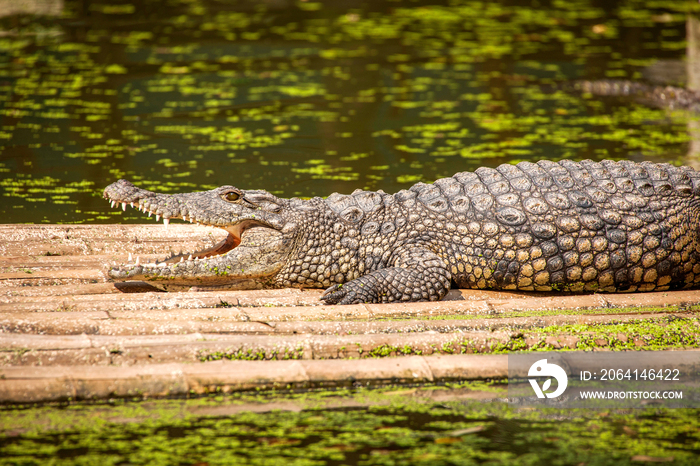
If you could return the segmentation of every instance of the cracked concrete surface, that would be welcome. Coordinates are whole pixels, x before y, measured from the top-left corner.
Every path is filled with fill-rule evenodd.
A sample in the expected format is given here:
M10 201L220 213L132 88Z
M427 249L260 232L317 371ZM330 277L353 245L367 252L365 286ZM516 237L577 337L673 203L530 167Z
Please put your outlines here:
M331 306L320 303L321 290L192 291L173 293L160 293L145 283L112 284L104 277L105 264L127 261L129 253L150 260L172 252L173 243L184 248L216 240L210 232L188 225L172 225L167 230L153 225L0 225L0 351L0 402L8 403L132 396L168 396L259 388L346 385L359 380L372 383L498 378L507 376L507 352L532 348L580 350L645 349L692 351L700 346L700 290L656 293L571 295L554 293L494 292L482 290L452 290L443 302ZM679 333L682 344L666 344L653 332L654 328Z

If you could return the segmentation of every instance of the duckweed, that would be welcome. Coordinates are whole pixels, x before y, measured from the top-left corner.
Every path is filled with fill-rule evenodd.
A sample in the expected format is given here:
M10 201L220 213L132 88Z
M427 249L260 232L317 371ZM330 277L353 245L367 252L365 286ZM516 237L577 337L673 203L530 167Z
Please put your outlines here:
M86 9L68 1L62 9L0 19L0 193L9 201L0 206L5 222L113 222L100 198L102 187L123 176L147 188L165 192L188 191L229 184L249 189L263 188L283 196L325 196L335 191L348 193L357 188L396 191L418 181L430 181L484 165L540 159L648 158L679 164L692 160L695 115L648 107L632 100L603 98L568 91L566 83L578 79L616 78L640 79L656 69L680 69L685 51L685 17L700 10L696 2L628 0L617 6L590 1L548 3L416 0L408 3L380 0L348 9L330 2L294 2L282 10L262 2L248 9L206 0L171 1L154 16L137 4L95 0ZM667 81L683 85L683 76L667 76ZM128 216L126 222L144 221L140 216Z
M75 404L39 407L11 407L0 410L1 450L0 464L253 464L270 465L284 463L305 465L366 464L559 464L632 465L641 462L669 462L680 465L696 464L699 429L696 410L677 409L601 410L518 409L498 401L470 401L470 392L503 396L503 387L481 383L415 387L387 387L373 391L361 388L295 393L218 395L190 400L165 400L140 403L117 401L105 404Z

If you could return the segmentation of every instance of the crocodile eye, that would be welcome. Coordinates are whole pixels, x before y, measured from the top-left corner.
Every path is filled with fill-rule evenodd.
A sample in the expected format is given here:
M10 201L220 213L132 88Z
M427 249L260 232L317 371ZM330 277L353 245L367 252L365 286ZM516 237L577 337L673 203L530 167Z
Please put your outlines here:
M230 202L232 202L237 201L240 197L240 195L238 193L234 192L229 192L223 195L224 199Z

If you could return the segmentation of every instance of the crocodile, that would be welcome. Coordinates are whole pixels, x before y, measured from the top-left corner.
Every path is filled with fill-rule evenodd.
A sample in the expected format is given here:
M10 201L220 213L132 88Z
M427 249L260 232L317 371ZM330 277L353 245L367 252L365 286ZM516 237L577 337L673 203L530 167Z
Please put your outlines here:
M657 291L695 287L700 281L700 173L690 168L648 162L560 160L508 164L461 173L428 184L420 183L394 194L358 190L348 195L335 193L326 198L282 199L262 190L245 190L226 185L209 191L169 195L143 190L122 179L105 188L104 198L125 209L128 204L167 222L177 219L224 229L228 234L219 245L192 254L173 256L159 263L122 265L107 270L114 280L147 280L167 290L194 285L243 289L293 287L326 288L321 299L330 304L430 301L442 299L452 286L475 289L586 292Z
M626 80L600 80L574 82L573 87L576 91L588 93L597 96L629 97L647 105L674 110L688 110L692 112L700 112L700 92L675 86L655 86L639 82Z

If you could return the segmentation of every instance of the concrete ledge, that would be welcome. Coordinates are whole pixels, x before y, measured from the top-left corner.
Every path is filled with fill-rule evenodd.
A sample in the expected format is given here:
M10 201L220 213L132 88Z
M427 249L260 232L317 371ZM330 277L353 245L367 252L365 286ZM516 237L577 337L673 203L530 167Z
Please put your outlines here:
M411 383L505 377L507 356L468 354L544 347L558 349L617 347L612 340L625 342L630 349L648 346L643 334L633 328L599 338L594 331L583 334L556 327L576 324L643 323L662 326L671 321L670 312L686 319L682 332L696 347L700 290L650 293L573 295L564 293L518 292L481 290L451 290L443 302L325 306L317 300L323 291L294 289L237 291L205 290L171 293L158 292L146 282L112 283L104 275L106 263L127 262L129 253L148 261L168 254L174 244L192 250L215 243L225 232L176 223L167 229L159 225L0 225L0 363L0 402L13 403L118 397L185 396L216 391L404 382ZM539 333L537 327L553 327Z
M123 365L210 361L220 359L247 360L334 359L419 355L489 353L515 348L522 349L545 346L555 349L577 349L582 337L588 346L604 348L612 344L604 337L594 339L567 329L556 333L556 327L573 324L594 325L638 323L668 322L669 317L691 319L688 323L689 333L697 324L696 313L656 313L652 314L561 316L520 318L457 320L352 322L283 323L280 329L260 323L247 323L249 332L225 333L231 327L223 326L217 334L206 332L120 335L55 335L16 333L0 333L0 366L37 366L87 364L104 365ZM625 342L632 338L636 346L644 346L648 343L638 336L620 332L613 339ZM544 334L537 329L550 327Z
M669 313L691 317L698 315L692 312L681 312L676 308L670 308L666 311L661 309L612 312L607 308L600 312L592 311L582 314L574 314L515 317L510 317L506 314L485 318L451 319L353 320L281 321L243 319L241 314L227 309L157 311L146 313L127 313L81 312L13 314L0 313L0 352L4 348L17 348L16 343L8 347L8 342L21 340L22 335L32 336L41 335L52 341L47 335L72 335L119 336L180 335L196 333L256 335L297 335L301 334L334 335L436 331L438 332L509 329L525 329L558 325L608 323L644 319L655 319L664 317Z
M36 367L0 367L0 403L30 403L69 400L82 400L131 397L145 398L150 397L183 396L221 391L226 392L259 388L273 388L327 386L342 386L354 384L417 383L450 380L463 380L507 377L507 355L455 355L432 357L414 356L397 359L350 360L340 361L219 361L193 365L187 364L157 364L126 367L68 366Z
M151 293L158 296L149 299L141 298L119 302L112 301L108 306L94 296L92 302L80 302L54 299L51 303L14 303L0 304L0 316L6 320L18 320L51 312L54 317L68 313L91 312L115 318L139 318L151 320L164 315L154 311L168 311L170 317L187 315L186 310L190 310L191 315L207 315L220 321L234 321L245 322L254 321L271 322L328 320L399 319L455 315L480 315L489 316L524 311L607 309L627 307L660 307L679 306L686 307L700 304L700 290L649 293L538 297L510 299L485 299L469 301L453 301L377 304L294 306L276 306L275 297L272 292L270 302L261 301L257 307L215 307L195 297L185 300L178 297L178 293ZM219 301L226 295L220 295Z

